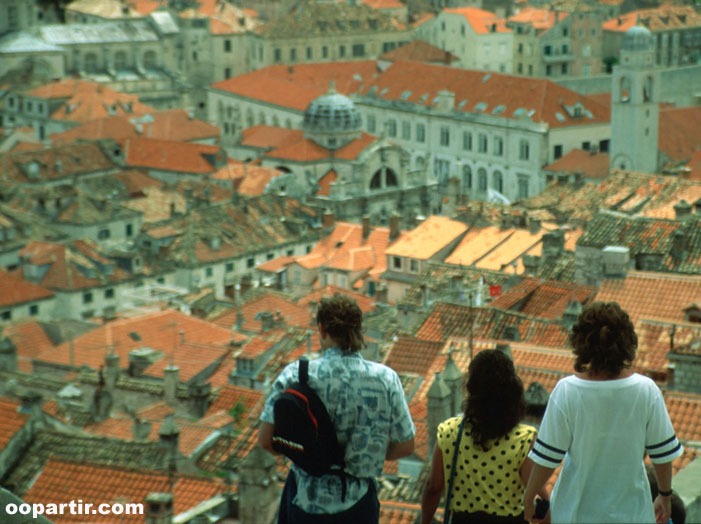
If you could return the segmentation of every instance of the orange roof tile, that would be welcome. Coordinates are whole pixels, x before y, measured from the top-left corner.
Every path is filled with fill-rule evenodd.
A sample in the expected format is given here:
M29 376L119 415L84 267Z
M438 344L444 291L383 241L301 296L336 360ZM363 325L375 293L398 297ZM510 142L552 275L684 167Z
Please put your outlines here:
M301 306L308 306L312 302L319 303L323 297L330 297L337 293L343 294L355 300L363 313L369 312L375 310L375 300L359 293L329 285L322 288L315 289L299 299L296 303Z
M697 442L701 441L701 395L697 394L675 392L667 390L664 393L667 408L677 436L680 440L687 441Z
M557 319L562 317L566 308L571 301L575 300L584 305L591 301L597 291L595 287L563 282L551 281L543 281L533 278L526 278L512 288L504 292L490 302L489 306L506 310L511 309L531 316L552 319Z
M214 164L207 157L223 154L222 149L218 146L160 140L138 137L124 139L120 141L124 150L126 158L125 162L128 166L179 172L198 174L212 173L216 171Z
M476 34L486 34L495 32L502 33L508 33L512 31L505 24L505 20L500 18L494 13L473 7L459 7L457 8L450 8L444 9L444 12L463 16L468 22Z
M289 264L295 260L295 257L291 256L282 256L263 263L256 267L257 271L262 271L276 273L281 271L285 269Z
M159 187L163 186L163 182L155 178L151 177L144 172L136 169L131 169L113 175L115 179L121 182L130 196L142 194L145 188L155 187Z
M69 144L78 139L103 139L107 138L120 139L137 136L138 134L136 130L126 117L121 116L110 116L87 121L81 125L74 127L62 132L51 134L49 138L54 145Z
M688 176L690 180L701 181L701 150L693 153L691 160L686 164L690 171Z
M678 321L673 322L654 319L642 319L635 323L635 330L638 337L638 347L634 364L635 369L643 373L652 375L654 377L666 377L669 370L669 361L667 356L671 349L671 341L670 330L674 328L674 346L679 347L690 343L701 335L701 328L698 324Z
M54 293L43 287L32 283L25 280L16 274L12 274L0 268L0 307L11 307L23 304L53 297Z
M103 503L145 503L146 496L152 492L167 493L171 490L168 474L131 470L115 467L71 462L50 457L41 472L24 497L25 502L47 504L67 504L72 501L88 501L96 505ZM222 483L204 478L176 477L172 490L175 515L185 512L200 503L226 491L227 487ZM144 519L143 515L135 514L128 515L125 511L116 521L127 523L141 523ZM96 522L93 515L71 515L71 522Z
M361 0L364 4L375 9L380 9L378 10L387 9L396 9L407 8L404 4L398 0Z
M426 376L432 364L441 351L444 345L443 341L432 341L422 340L406 335L399 335L398 339L394 342L386 355L383 363L387 365L399 373L416 373L423 376Z
M415 258L425 260L429 259L468 230L468 226L464 224L442 216L431 216L411 231L406 232L385 251L387 255Z
M419 13L416 17L412 24L412 25L415 29L424 23L436 17L433 13Z
M240 168L244 173L237 189L240 194L251 196L259 196L263 194L267 186L273 179L282 174L282 172L274 168L258 166L249 166L245 167L241 166Z
M311 320L311 316L307 308L298 305L292 301L279 296L273 293L267 293L240 306L244 318L244 322L240 329L251 332L260 332L262 328L262 323L260 319L256 319L257 314L267 311L276 316L279 311L282 318L281 322L288 326L309 327ZM236 324L236 320L238 313L237 309L232 308L211 320L215 325L223 327L230 328Z
M628 313L634 324L641 318L651 318L670 321L685 321L684 309L691 304L701 300L701 276L686 276L677 274L642 272L630 272L624 279L604 279L594 300L606 302L615 301Z
M445 263L459 265L471 265L483 257L497 246L505 241L514 234L515 229L503 229L493 226L488 226L484 227L471 228L452 252L445 260Z
M13 399L9 399L4 397L0 397L0 420L2 420L2 424L0 424L0 449L5 449L16 434L30 418L30 414L17 412L22 402Z
M602 179L607 177L609 173L609 157L608 153L594 153L580 149L574 149L550 164L543 167L543 171L548 171L556 173L562 172L571 173L582 173L587 179Z
M455 61L459 61L458 57L449 52L434 46L421 40L414 40L402 46L396 48L381 55L378 60L395 62L400 60L409 61L414 61L430 63L440 63L448 65Z
M242 421L249 420L253 417L258 416L256 412L262 409L262 404L264 401L264 396L262 391L252 389L244 387L226 384L219 392L216 398L212 403L207 413L212 414L222 410L229 411L239 404L242 406L243 412L241 413Z
M667 4L653 9L646 9L628 12L617 17L604 22L603 27L604 31L620 32L624 32L638 24L642 24L652 32L683 28L689 28L701 26L701 17L692 6L675 6Z
M130 351L141 348L150 348L160 353L160 359L145 370L146 375L161 377L163 368L172 362L180 368L179 377L184 383L227 354L231 332L212 323L172 310L165 310L136 317L117 319L75 338L71 345L67 342L41 353L37 358L41 361L66 365L70 363L72 352L75 366L85 365L97 371L103 364L112 347L120 359L120 367L124 370L128 365L128 356Z
M685 161L701 150L701 107L683 107L661 108L659 114L658 146L660 151L664 153L674 160ZM698 24L701 28L701 15Z
M546 31L552 28L556 24L555 11L548 9L540 9L532 7L525 7L518 12L507 19L507 22L527 23L533 27L539 32ZM563 11L557 11L557 22L561 21L568 17L570 13Z
M331 184L338 179L338 175L335 170L331 169L321 177L317 182L320 188L317 192L317 195L322 196L330 196Z

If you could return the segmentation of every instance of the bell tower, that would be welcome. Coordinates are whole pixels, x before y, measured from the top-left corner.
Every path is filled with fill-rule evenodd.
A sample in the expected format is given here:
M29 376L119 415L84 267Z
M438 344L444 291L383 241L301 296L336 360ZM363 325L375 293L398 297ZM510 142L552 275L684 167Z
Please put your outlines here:
M614 68L612 79L612 89L610 169L623 169L646 173L655 173L658 167L659 74L655 67L655 50L653 37L649 30L642 26L634 26L625 33L620 54L620 64Z

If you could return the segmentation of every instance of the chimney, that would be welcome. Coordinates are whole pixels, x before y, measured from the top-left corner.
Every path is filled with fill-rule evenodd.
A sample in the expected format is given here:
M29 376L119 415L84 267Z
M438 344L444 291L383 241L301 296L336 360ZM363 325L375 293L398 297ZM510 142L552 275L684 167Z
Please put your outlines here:
M526 405L526 412L528 416L535 417L540 419L544 414L549 397L546 389L539 382L532 382L524 394Z
M609 278L625 277L630 259L630 252L629 248L621 246L606 246L602 251L603 271L604 277Z
M682 219L687 216L691 215L691 210L692 212L691 206L686 200L682 199L674 205L675 217L677 219Z
M428 449L434 449L436 440L437 428L441 422L450 417L451 405L451 393L449 388L441 377L440 373L436 372L433 382L426 395L427 399L428 439Z
M388 289L387 285L382 283L383 284L378 284L376 289L375 298L376 302L382 303L386 304L388 300Z
M576 323L577 319L582 311L582 306L580 302L576 300L572 300L567 306L564 312L563 311L562 323L568 330Z
M192 405L194 414L198 419L204 417L210 406L211 385L208 383L199 382L189 385L189 395L192 400Z
M463 395L462 392L463 374L453 360L451 351L449 354L441 376L446 385L450 389L451 407L451 417L459 413L460 414Z
M445 89L439 91L437 95L438 98L436 106L439 112L449 112L454 109L455 101L455 94L452 92Z
M513 219L512 215L508 212L506 211L502 211L500 218L500 228L505 230L507 229L511 229L513 226Z
M563 229L560 229L543 234L542 238L542 256L546 258L559 256L564 250L565 237Z
M520 341L520 334L519 329L517 325L510 325L505 327L503 333L502 338L505 340L516 341Z
M398 238L400 233L400 217L397 213L393 213L389 218L389 222L390 232L389 240L392 241Z
M535 276L537 273L540 266L540 257L535 255L523 255L522 260L524 267L524 271L525 275L530 276Z
M165 402L170 406L174 406L177 398L177 388L179 381L179 367L170 365L164 369L164 390Z
M7 337L0 338L0 371L6 371L13 372L17 371L17 350L16 346L11 339Z
M173 493L160 493L152 492L147 495L145 499L145 524L171 524L173 520Z
M533 216L529 216L528 221L528 228L531 234L536 234L540 231L541 227L541 220L538 218Z
M238 518L241 524L252 524L265 523L274 521L278 506L279 494L277 471L277 460L259 446L254 446L238 467L238 484L239 506Z
M38 413L42 402L43 398L38 392L33 390L30 390L20 394L19 397L21 400L21 404L19 408L19 412L23 413L30 414Z
M677 260L682 258L685 252L688 241L687 236L684 232L678 229L679 230L674 231L672 239L671 254L674 259Z
M175 422L172 414L167 416L159 431L159 442L169 451L165 458L167 467L175 466L175 462L177 458L178 454L179 429Z
M366 215L364 215L361 220L362 224L362 232L363 240L367 239L370 233L371 228L370 223L370 217Z
M328 209L327 209L323 211L322 222L322 226L325 228L332 228L334 225L335 219L334 215L332 211Z
M119 375L119 354L111 353L105 356L105 370L104 374L105 378L105 386L108 392L112 392L115 390Z
M258 315L262 325L261 332L266 332L270 330L274 327L274 317L272 313L268 311L263 311Z
M133 422L132 427L133 440L138 441L144 441L149 440L149 437L151 429L151 422L136 417Z

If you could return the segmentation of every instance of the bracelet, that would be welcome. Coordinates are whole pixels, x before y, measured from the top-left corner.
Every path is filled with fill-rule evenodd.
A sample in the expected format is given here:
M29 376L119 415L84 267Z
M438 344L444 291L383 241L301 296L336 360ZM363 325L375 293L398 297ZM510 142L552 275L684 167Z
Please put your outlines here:
M659 490L658 488L658 494L665 497L671 496L673 491L674 490L670 489L667 491Z

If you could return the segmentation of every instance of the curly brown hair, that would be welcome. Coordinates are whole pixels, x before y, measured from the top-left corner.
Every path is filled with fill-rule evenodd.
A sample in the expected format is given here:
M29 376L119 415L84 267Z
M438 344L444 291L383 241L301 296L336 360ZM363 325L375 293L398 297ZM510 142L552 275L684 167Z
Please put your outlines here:
M348 353L354 353L366 346L362 334L362 312L354 299L337 292L331 297L322 298L318 307L316 318L317 324L321 324L330 337L336 342L341 350Z
M523 383L516 373L512 360L500 350L483 350L473 358L468 368L465 382L466 396L463 406L465 419L471 425L471 436L475 444L487 450L487 440L504 436L521 421L525 413L525 401Z
M618 376L623 369L631 366L635 357L638 341L633 325L627 313L615 302L594 302L584 307L572 329L569 340L574 349L575 360L574 369L578 372L587 372L594 375L602 374L610 378Z

